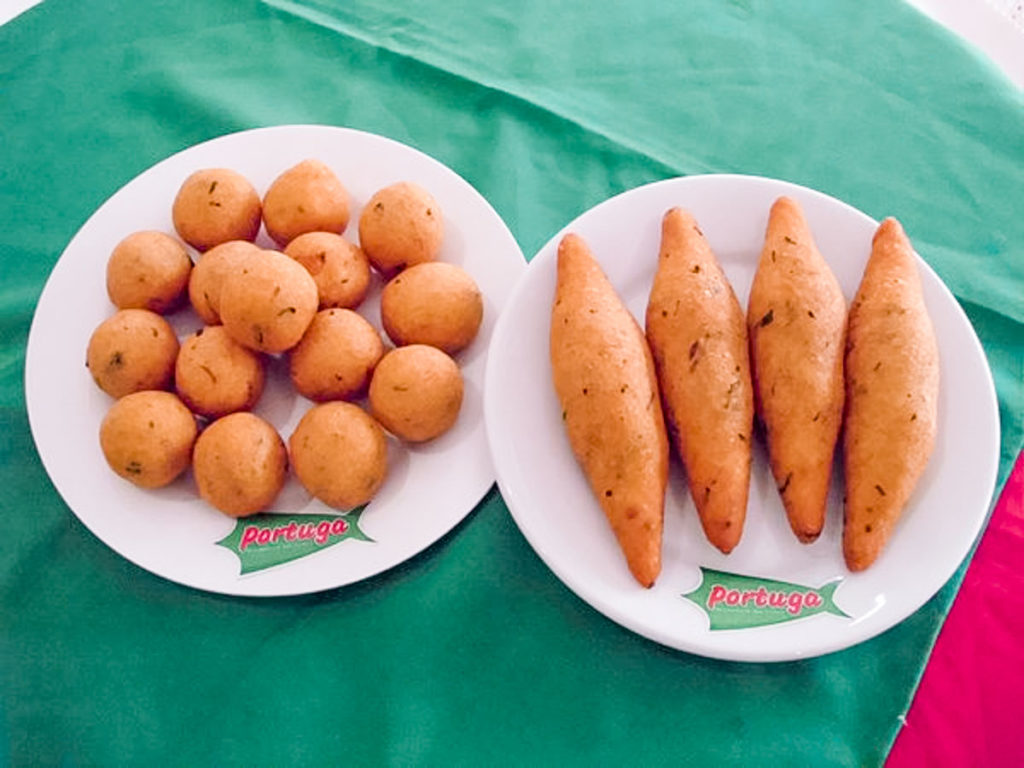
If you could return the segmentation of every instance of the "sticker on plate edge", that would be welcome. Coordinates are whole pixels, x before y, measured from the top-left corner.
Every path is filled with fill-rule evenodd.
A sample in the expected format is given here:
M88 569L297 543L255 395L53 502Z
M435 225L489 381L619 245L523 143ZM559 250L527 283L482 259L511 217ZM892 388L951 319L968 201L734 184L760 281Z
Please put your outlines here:
M343 514L296 514L263 513L237 520L235 527L229 534L215 543L233 552L241 563L240 576L291 562L349 539L373 542L358 525L366 504Z
M753 628L787 622L825 613L847 618L852 618L835 604L834 593L843 580L841 577L829 581L819 587L811 587L794 583L721 571L701 566L702 579L698 587L682 595L701 609L708 617L711 631Z

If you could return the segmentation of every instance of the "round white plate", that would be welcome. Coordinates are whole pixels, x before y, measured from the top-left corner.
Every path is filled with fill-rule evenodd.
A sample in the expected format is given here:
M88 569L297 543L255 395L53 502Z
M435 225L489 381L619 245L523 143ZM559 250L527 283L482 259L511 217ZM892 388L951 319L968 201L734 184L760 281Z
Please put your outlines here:
M485 199L451 169L415 149L379 136L338 127L300 125L263 128L220 137L168 157L127 184L97 210L69 243L43 289L30 332L26 365L26 398L32 431L45 468L69 507L96 536L127 559L162 577L201 589L237 595L289 595L351 584L400 563L441 538L471 511L495 480L483 423L483 380L490 340L497 319L526 263L511 233ZM382 489L363 512L358 525L371 541L344 540L287 563L242 575L239 556L216 543L232 532L236 523L199 500L190 472L167 488L146 492L111 473L99 449L98 428L112 401L95 386L83 362L92 330L115 311L105 292L105 264L114 246L133 230L154 229L174 234L170 207L181 182L195 169L226 166L245 174L261 194L278 174L306 158L318 158L334 170L352 195L352 218L344 236L357 241L357 220L363 204L379 188L404 179L421 184L436 198L445 218L446 230L440 259L460 265L473 276L485 297L485 316L477 339L457 358L465 379L465 397L457 424L448 434L417 448L391 443L389 475ZM311 403L292 393L283 357L270 359L266 392L254 412L268 419L286 439ZM291 477L272 511L296 514L336 512L310 498ZM358 310L379 330L379 278L375 276L370 295ZM186 309L169 318L181 337L202 326L196 315ZM256 244L275 248L262 230Z
M733 660L772 661L808 657L848 647L886 630L916 610L942 586L967 554L986 517L997 472L999 432L995 390L982 349L967 318L942 282L922 260L919 264L925 297L940 345L942 379L937 443L932 459L883 556L867 571L853 575L845 569L840 547L842 518L840 472L835 474L825 529L816 543L801 545L791 532L759 442L755 450L747 521L741 542L730 556L721 554L705 540L677 458L673 455L666 504L662 572L653 589L645 590L633 580L606 521L570 451L552 382L548 336L558 242L568 230L582 235L641 327L656 265L662 215L673 205L693 212L745 308L772 201L784 193L801 202L819 248L833 269L849 302L859 284L877 222L848 205L821 193L780 181L736 175L710 175L666 180L621 194L584 213L551 239L531 262L495 329L486 379L485 417L500 490L523 534L552 571L581 598L619 624L667 646L707 656ZM685 595L701 586L702 568L801 585L815 590L838 578L834 604L849 616L821 613L771 625L738 629L712 629L707 611Z

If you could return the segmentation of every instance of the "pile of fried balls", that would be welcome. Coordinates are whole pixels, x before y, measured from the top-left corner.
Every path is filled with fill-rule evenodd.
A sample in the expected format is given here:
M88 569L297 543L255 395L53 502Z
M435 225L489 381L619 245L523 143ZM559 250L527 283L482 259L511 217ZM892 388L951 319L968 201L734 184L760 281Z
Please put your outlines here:
M140 488L168 486L191 466L199 496L224 514L241 518L270 508L292 472L311 496L336 509L347 510L369 502L388 476L389 432L399 446L430 441L454 427L463 401L463 380L457 357L475 339L483 319L483 298L473 278L459 266L438 260L444 235L443 212L428 191L410 181L379 188L364 205L358 219L358 245L342 237L350 221L351 199L337 175L321 161L309 158L278 175L262 197L241 173L225 168L201 169L184 179L173 202L172 218L177 237L161 231L137 231L120 240L107 261L106 290L117 311L91 333L86 364L95 383L114 400L100 427L100 445L111 470ZM264 392L268 356L285 357L294 391L312 402L286 442L269 421L252 412ZM372 288L372 269L381 275L380 321L391 347L373 324L356 311ZM179 311L193 312L204 326L180 341L166 316ZM279 251L254 244L262 226Z

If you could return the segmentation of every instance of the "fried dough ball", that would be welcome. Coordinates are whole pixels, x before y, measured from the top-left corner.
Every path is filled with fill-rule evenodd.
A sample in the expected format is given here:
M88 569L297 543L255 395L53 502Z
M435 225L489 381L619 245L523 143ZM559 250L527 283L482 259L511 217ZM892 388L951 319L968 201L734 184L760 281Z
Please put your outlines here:
M223 285L220 298L221 319L226 330L237 342L253 350L271 353L282 352L296 345L302 337L317 311L318 297L315 281L301 264L279 252L262 250L257 253L247 254L242 260L235 274Z
M233 240L253 241L258 233L261 220L261 205L260 198L254 187L244 176L230 169L215 168L196 171L184 181L177 194L172 207L172 217L175 228L180 237L199 251L205 251L219 244Z
M263 201L263 216L267 232L273 240L283 247L296 237L307 232L320 231L340 234L346 229L349 219L349 194L332 170L320 161L313 159L307 159L278 176L267 191Z
M301 341L291 352L290 365L291 379L296 390L306 397L317 401L353 399L364 394L375 366L384 353L384 346L379 334L369 322L352 310L333 308L318 312Z
M193 470L200 496L215 508L232 517L245 517L264 510L274 502L285 483L287 472L287 453L284 442L273 426L254 414L247 412L238 412L223 417L215 421L203 431L196 442L193 458Z
M429 262L410 267L391 280L384 288L381 298L381 319L387 334L396 345L423 344L434 346L453 356L469 345L478 333L483 314L482 295L473 279L460 267L445 262Z
M411 182L400 182L377 191L366 204L359 219L359 234L360 244L371 264L384 275L389 276L406 267L436 259L440 251L444 228L442 213L436 201L425 189Z
M463 380L457 364L447 354L432 346L416 344L393 349L382 358L375 369L369 389L369 400L371 412L384 428L401 439L411 442L423 442L439 436L449 430L456 422L463 398Z
M175 362L179 349L179 342L171 326L162 316L145 309L124 309L107 319L95 329L88 343L86 364L96 384L111 397L118 398L137 391L167 389L173 378Z
M309 493L331 507L347 510L368 502L382 485L387 474L387 440L381 427L364 411L356 405L344 402L332 402L314 406L303 416L289 440L289 449L293 468L300 482Z
M215 325L221 323L219 314L220 298L223 284L240 269L238 265L244 256L262 250L257 246L245 240L233 240L215 246L203 254L193 269L189 280L188 289L190 304L206 325Z
M118 475L143 488L158 488L171 483L188 467L197 432L195 418L185 405L172 393L161 391L140 391L125 396L112 405L101 424L100 441L103 454L111 469Z
M302 264L313 277L318 287L321 309L337 307L354 309L362 302L368 291L371 275L368 261L360 248L336 234L325 232L308 232L293 239L285 248L284 253Z
M108 296L119 309L136 308L146 309L162 314L176 309L182 303L192 267L192 263L185 246L174 237L159 231L140 231L129 235L116 245L107 263L106 282Z
M261 396L265 380L263 361L258 354L234 341L223 326L212 326L201 329L184 340L176 360L175 371L175 385L179 396L193 412L209 418L217 418L233 412L252 409Z

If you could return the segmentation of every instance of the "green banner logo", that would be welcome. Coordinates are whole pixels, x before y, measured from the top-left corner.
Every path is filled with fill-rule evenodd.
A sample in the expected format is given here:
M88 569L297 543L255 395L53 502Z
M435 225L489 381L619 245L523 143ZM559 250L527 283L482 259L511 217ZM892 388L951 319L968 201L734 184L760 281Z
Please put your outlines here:
M698 588L682 595L705 611L709 618L711 630L743 629L787 622L823 613L828 613L847 618L851 617L835 604L833 595L843 578L837 578L817 588L770 579L747 576L701 567L702 581Z
M237 555L241 563L241 574L244 575L296 560L349 539L372 541L359 527L359 519L366 505L362 505L344 514L293 515L273 513L264 513L237 520L235 529L215 544L225 547Z

